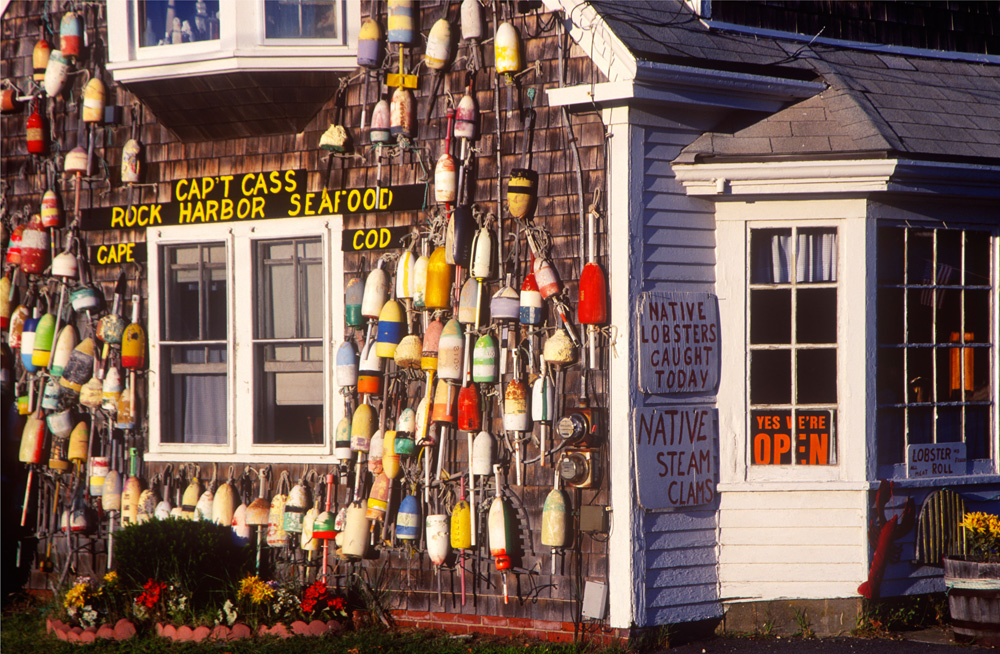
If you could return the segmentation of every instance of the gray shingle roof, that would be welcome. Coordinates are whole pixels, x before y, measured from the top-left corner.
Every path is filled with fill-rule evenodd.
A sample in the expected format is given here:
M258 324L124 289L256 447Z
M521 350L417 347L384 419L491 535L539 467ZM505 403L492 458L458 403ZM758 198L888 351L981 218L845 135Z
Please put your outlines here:
M703 159L711 156L734 157L858 154L901 154L917 158L1000 162L1000 65L862 50L823 44L810 44L708 29L680 0L632 0L628 2L592 0L592 5L637 58L729 70L744 67L779 77L815 76L830 86L828 90L768 117L757 124L731 134L716 133L703 136L686 148L681 160Z

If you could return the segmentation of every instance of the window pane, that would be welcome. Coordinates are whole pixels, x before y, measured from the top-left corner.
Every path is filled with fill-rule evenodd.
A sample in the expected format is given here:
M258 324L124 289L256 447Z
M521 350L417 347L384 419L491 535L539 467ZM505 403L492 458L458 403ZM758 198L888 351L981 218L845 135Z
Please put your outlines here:
M896 228L883 227L878 230L878 282L884 284L901 284L904 280L904 254L905 250L904 235L904 230Z
M791 400L791 350L756 350L751 353L750 390L750 398L751 404L789 404Z
M323 335L323 305L322 300L323 268L321 262L303 264L304 274L301 284L302 296L301 300L304 311L304 322L305 329L301 336L317 338Z
M751 291L751 311L750 344L791 344L791 289L784 289L756 289Z
M796 317L796 342L801 343L836 343L837 329L837 293L835 288L801 288L797 290Z
M797 351L797 403L814 404L833 403L837 402L836 359L837 349L803 349Z
M931 285L934 279L933 252L933 230L910 230L907 245L907 283L915 285Z
M966 352L971 349L973 353L972 358L972 392L966 395L966 401L983 402L989 402L992 396L990 385L990 348L968 348ZM966 354L966 360L968 363L968 354Z
M834 282L837 278L837 235L835 229L823 229L813 228L798 230L796 244L796 281L803 283Z
M909 399L909 403L920 403L933 402L933 389L932 349L907 349L907 370Z
M904 290L896 288L879 288L877 295L877 336L879 344L899 344L904 343L904 317L903 304Z
M228 331L227 320L227 306L225 268L213 268L209 273L209 280L207 284L206 330L205 338L211 340L226 340Z
M995 311L991 309L989 292L985 290L964 290L965 331L973 335L966 340L981 342L989 341L990 323L990 316L995 315Z
M164 335L166 340L174 341L197 340L224 340L226 336L226 320L227 310L224 245L196 245L192 246L171 246L164 249L164 259L167 263L165 273ZM209 264L208 260L213 257L221 258L221 262Z
M932 308L935 302L935 291L931 288L926 289L914 289L907 292L906 322L907 326L907 335L906 342L911 343L933 343L933 313Z
M161 440L166 443L224 444L227 440L227 403L226 350L224 346L175 346L163 348L163 368L166 372L162 405L163 417Z
M951 341L952 335L957 335L961 329L962 315L962 308L961 304L962 292L956 289L937 288L936 293L938 307L936 313L936 337L938 343Z
M988 459L993 456L992 452L990 428L990 416L988 407L967 407L966 412L965 437L967 448L967 459Z
M878 410L877 425L878 437L877 441L878 459L880 465L903 463L905 446L904 435L904 413L902 409L882 408Z
M967 231L966 235L965 256L965 284L970 285L987 285L991 284L990 265L990 241L989 234L985 232Z
M337 38L339 33L337 12L340 6L340 0L265 0L266 38L272 39L307 38Z
M261 338L296 338L296 322L297 314L294 271L293 265L268 265L265 270L265 284L262 297L258 300L262 303L260 316L263 322L261 333Z
M936 442L941 443L962 442L962 409L959 407L940 407L937 412L937 433Z
M929 407L920 407L908 409L908 442L911 444L925 444L933 442L932 432L933 414L933 410Z
M308 348L297 345L262 345L257 348L257 360L264 368L258 375L255 443L316 444L323 442L323 395L322 350L319 346ZM318 360L308 358L309 351L319 355Z
M973 358L974 352L973 348L949 347L937 349L937 395L938 401L962 401L973 389L974 360ZM952 335L955 343L960 342L960 334L956 332Z
M790 252L791 230L787 229L760 229L751 231L751 283L758 284L786 283L790 281L789 271L791 259Z
M905 399L905 380L903 372L903 349L897 348L880 348L878 352L877 371L877 385L876 390L878 403L895 404L903 403Z
M962 231L942 229L937 231L937 284L961 284L962 248Z
M219 0L138 0L139 18L142 33L141 42L142 47L156 46L219 39Z

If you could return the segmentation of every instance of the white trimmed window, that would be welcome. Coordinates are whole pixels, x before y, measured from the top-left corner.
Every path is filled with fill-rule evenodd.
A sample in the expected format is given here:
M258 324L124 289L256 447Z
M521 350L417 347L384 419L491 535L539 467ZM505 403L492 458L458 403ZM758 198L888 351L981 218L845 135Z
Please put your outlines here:
M832 227L783 227L779 228L750 228L749 233L749 258L747 346L750 465L832 465L837 463L836 428L838 393L837 346L838 264L837 229Z
M905 477L907 450L912 445L964 443L969 473L994 472L996 417L995 395L997 330L995 229L939 224L922 225L883 225L877 231L878 262L877 273L877 442L879 477Z
M331 347L333 315L342 315L342 266L339 248L339 223L331 228L332 219L286 219L242 224L171 227L148 231L150 274L150 459L179 460L204 458L242 460L260 458L272 461L320 457L332 453L330 425L340 410L332 401Z

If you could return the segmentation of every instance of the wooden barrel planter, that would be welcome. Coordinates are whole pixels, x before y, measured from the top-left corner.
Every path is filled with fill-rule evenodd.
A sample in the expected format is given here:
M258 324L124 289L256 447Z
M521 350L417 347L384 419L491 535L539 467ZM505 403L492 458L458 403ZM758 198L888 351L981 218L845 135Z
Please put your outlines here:
M973 640L977 643L1000 647L1000 563L981 563L948 558L944 558L944 578L947 590L949 608L953 629L957 640Z

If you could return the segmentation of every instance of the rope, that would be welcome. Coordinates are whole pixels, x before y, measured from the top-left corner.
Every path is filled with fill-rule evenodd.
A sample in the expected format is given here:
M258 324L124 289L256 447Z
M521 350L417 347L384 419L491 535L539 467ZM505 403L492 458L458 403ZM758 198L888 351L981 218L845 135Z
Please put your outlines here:
M976 578L945 578L945 584L948 589L975 590L993 590L1000 591L1000 579Z

